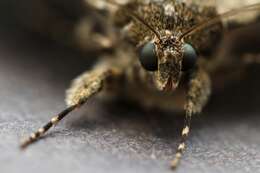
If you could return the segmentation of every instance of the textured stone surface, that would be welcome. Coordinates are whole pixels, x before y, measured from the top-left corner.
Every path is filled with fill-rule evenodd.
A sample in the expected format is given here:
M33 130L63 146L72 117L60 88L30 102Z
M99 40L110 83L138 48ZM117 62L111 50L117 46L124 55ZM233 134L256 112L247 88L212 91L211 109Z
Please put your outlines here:
M142 172L171 172L168 168L168 162L173 156L182 123L182 117L172 116L172 113L145 112L134 106L115 103L103 104L94 99L81 110L73 114L67 119L67 123L60 124L41 140L23 152L19 151L18 146L19 140L48 121L51 116L64 108L64 90L69 86L70 80L83 71L89 66L89 61L81 57L76 53L54 45L43 40L37 40L23 33L1 28L0 37L0 111L0 169L2 173L21 172L53 173L58 171L64 173L77 172L119 173ZM202 115L194 118L191 134L188 143L188 148L183 159L181 167L177 172L211 172L221 173L236 172L240 173L249 172L260 172L260 110L259 106L260 96L259 88L260 84L258 75L260 71L253 69L249 79L215 95Z

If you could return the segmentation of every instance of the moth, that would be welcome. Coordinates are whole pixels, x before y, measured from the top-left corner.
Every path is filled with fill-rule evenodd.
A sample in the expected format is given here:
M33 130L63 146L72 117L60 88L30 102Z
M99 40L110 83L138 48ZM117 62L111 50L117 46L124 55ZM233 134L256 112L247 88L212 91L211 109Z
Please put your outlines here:
M112 50L108 52L104 52L100 59L92 69L85 72L73 81L71 87L67 90L66 97L67 108L52 118L49 122L32 134L21 143L22 150L36 141L71 112L79 108L87 102L89 98L97 94L103 97L109 96L120 97L124 97L146 107L156 107L165 110L183 112L185 121L181 134L181 141L177 148L176 154L170 164L171 168L176 168L180 161L186 147L185 143L190 132L191 120L193 116L200 113L206 104L213 88L219 83L219 75L223 76L220 78L229 80L230 71L239 73L243 69L249 64L259 62L259 56L235 57L227 58L216 53L218 43L224 35L225 27L222 22L222 19L237 15L260 10L260 3L246 6L228 11L222 14L218 14L215 7L207 6L203 6L197 3L177 0L131 0L123 2L110 0L105 1L87 1L90 6L99 9L105 9L107 12L107 26L113 34L113 39L97 39L100 46L109 46Z

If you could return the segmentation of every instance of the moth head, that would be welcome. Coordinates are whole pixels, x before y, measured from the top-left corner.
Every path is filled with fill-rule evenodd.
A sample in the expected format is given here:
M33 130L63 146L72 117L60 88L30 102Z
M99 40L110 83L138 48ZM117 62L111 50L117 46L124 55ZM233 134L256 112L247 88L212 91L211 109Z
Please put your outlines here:
M156 86L159 90L171 91L176 89L178 85L181 78L182 73L191 70L195 66L197 59L197 55L194 49L191 45L180 40L178 36L176 36L169 31L166 31L164 35L159 38L161 39L155 39L144 44L141 48L139 52L139 59L142 66L145 70L150 72L153 76L154 81Z
M199 31L220 23L222 19L230 17L238 14L244 12L256 11L260 9L260 3L254 4L231 10L200 23L188 29L180 35L176 37L170 31L166 31L164 36L160 36L162 35L150 25L141 17L134 13L129 10L130 16L141 23L154 33L156 39L146 43L142 48L139 55L141 63L144 69L153 73L156 83L157 88L161 90L171 90L175 89L178 85L181 77L182 72L186 71L193 68L196 65L197 55L192 45L183 42L182 40L187 37Z

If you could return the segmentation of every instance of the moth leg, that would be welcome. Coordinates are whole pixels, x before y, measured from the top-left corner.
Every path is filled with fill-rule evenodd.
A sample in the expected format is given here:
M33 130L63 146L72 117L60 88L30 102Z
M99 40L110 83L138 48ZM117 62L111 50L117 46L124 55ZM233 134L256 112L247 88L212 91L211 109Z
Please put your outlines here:
M181 137L181 141L179 145L178 146L177 151L175 157L172 161L171 164L171 168L174 169L177 167L180 161L184 151L186 147L186 143L188 135L190 131L191 121L191 117L195 114L196 114L200 113L202 109L205 105L207 102L211 92L211 83L210 79L208 75L204 70L200 69L198 69L191 74L191 78L189 83L187 97L186 103L184 107L186 116L185 114L184 126L182 130Z
M27 147L29 145L36 141L42 136L52 127L58 123L67 115L74 110L80 107L92 96L96 94L101 91L104 87L106 79L110 77L114 77L115 73L116 74L114 70L112 65L107 63L99 63L93 70L85 72L81 75L72 83L72 87L67 91L67 98L66 100L67 104L67 108L55 116L46 124L35 132L33 133L21 143L20 147L23 149Z

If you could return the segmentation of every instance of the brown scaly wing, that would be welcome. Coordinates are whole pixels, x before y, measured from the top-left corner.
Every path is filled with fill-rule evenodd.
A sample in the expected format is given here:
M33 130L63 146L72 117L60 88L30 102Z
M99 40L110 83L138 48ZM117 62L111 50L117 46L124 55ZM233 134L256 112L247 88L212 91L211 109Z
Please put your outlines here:
M217 0L216 7L219 14L221 14L228 11L236 8L240 8L244 6L255 4L260 2L259 0L228 0L230 1L222 0ZM233 17L223 20L223 23L226 24L230 23L240 26L246 24L255 22L256 20L260 15L260 11L251 11L253 12L246 13L242 13Z
M112 38L111 33L108 29L106 21L104 18L106 18L105 14L101 11L92 7L83 0L74 1L64 0L65 1L41 0L36 1L32 0L29 0L25 2L17 2L12 6L17 23L28 31L47 38L51 40L56 42L81 51L90 51L99 52L110 47L111 43L110 38Z

